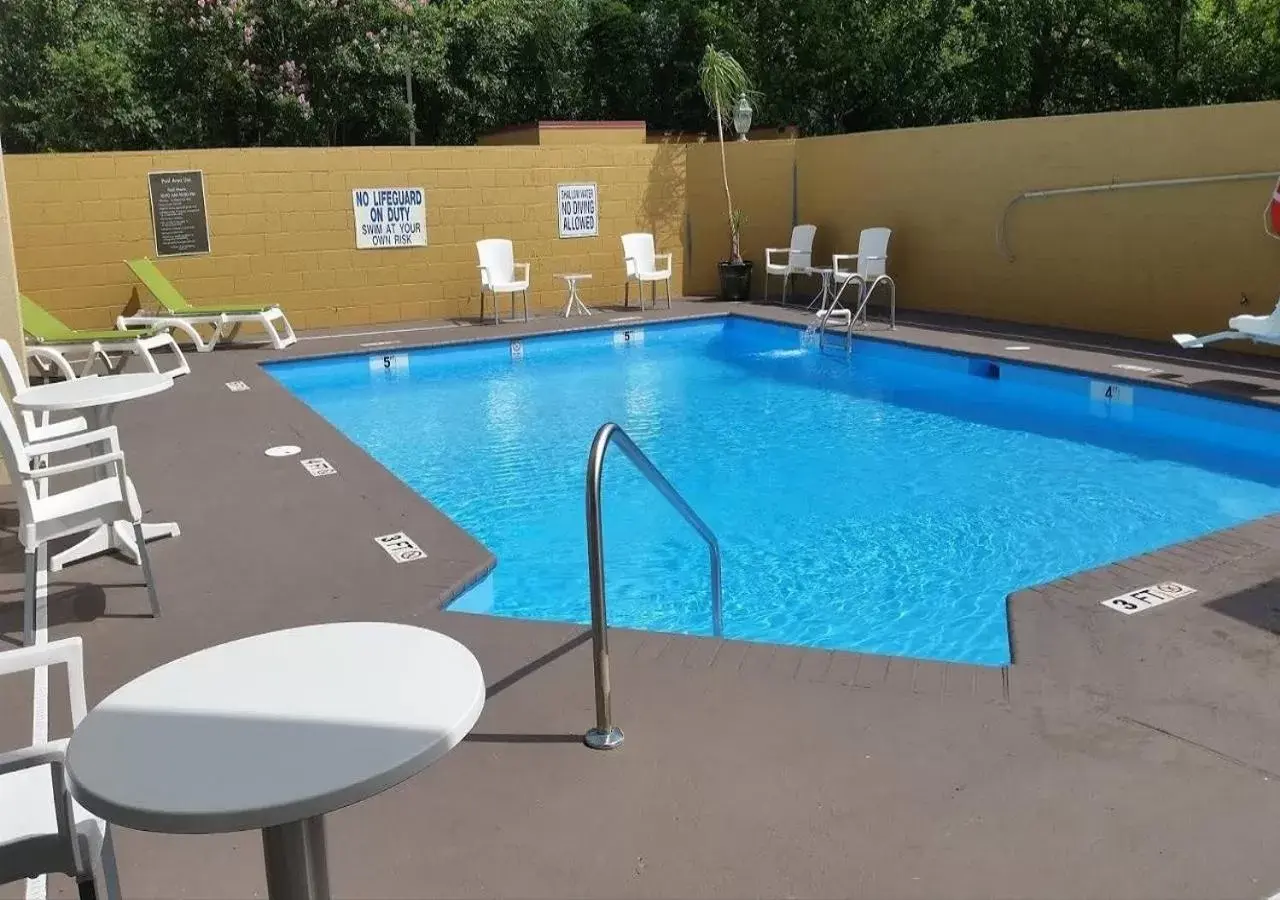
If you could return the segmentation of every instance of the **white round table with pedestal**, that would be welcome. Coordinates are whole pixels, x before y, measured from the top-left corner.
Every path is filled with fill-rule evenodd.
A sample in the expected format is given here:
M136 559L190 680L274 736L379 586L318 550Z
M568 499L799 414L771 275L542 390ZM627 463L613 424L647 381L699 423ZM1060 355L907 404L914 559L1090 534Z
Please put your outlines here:
M123 402L148 396L169 389L174 383L170 376L153 373L134 373L83 378L30 387L20 391L12 399L17 408L32 411L78 412L85 415L91 428L98 429L111 425L116 406ZM139 563L133 525L125 521L117 521L108 526L101 527L76 544L50 557L50 569L57 572L70 563L113 549L118 550L135 565ZM145 541L180 536L180 529L176 522L162 523L143 523L141 527ZM107 470L99 470L100 477L108 474Z
M260 829L262 833L268 897L272 900L326 900L330 897L324 815L374 796L419 773L458 744L473 727L484 705L486 690L480 666L468 649L450 637L422 628L391 623L355 622L313 625L262 634L211 647L156 668L121 687L92 709L72 733L67 750L66 773L70 792L83 807L111 823L137 830L174 834L208 834Z

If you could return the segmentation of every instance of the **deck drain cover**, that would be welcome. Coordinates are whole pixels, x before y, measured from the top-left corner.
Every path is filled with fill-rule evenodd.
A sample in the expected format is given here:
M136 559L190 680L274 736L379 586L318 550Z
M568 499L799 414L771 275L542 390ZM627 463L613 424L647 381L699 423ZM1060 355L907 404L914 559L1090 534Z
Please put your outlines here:
M287 457L297 455L301 452L301 447L293 445L281 445L268 448L264 454L270 457Z

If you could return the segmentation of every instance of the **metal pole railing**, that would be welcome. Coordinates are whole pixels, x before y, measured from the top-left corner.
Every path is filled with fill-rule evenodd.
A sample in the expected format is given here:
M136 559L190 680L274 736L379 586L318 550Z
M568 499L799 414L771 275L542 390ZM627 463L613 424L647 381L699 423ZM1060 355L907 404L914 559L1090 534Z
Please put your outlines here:
M1007 242L1007 220L1013 207L1024 200L1039 199L1070 195L1105 193L1124 190L1191 186L1252 180L1280 177L1280 171L1266 171L1151 180L1114 182L1070 187L1025 191L1009 201L1003 211L997 226L996 241L999 250L1009 263L1014 261L1014 255Z
M625 432L616 423L605 423L596 433L589 452L586 476L586 515L596 716L596 725L584 735L585 744L595 749L613 749L623 744L624 734L612 721L608 652L608 633L601 505L601 492L605 455L610 444L614 443L709 545L713 633L718 637L723 633L721 586L721 556L718 542L713 532Z

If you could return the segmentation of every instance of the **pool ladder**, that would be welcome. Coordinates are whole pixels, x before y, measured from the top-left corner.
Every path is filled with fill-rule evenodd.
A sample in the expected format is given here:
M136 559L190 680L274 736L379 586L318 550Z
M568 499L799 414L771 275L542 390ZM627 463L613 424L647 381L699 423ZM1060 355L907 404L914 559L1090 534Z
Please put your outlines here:
M896 329L896 285L892 278L886 274L876 277L869 285L856 275L843 283L832 299L830 306L819 311L815 322L806 329L805 341L812 340L812 336L816 331L819 350L823 349L824 339L827 332L827 327L832 315L838 312L843 314L841 318L848 317L845 333L845 349L847 354L851 350L853 328L859 320L866 326L868 305L875 288L882 284L887 284L890 291L890 329ZM847 286L852 283L858 284L859 300L856 312L852 314L841 302L841 296Z
M715 637L722 637L721 556L718 540L710 528L618 424L606 422L596 433L589 452L586 475L586 524L590 585L591 622L595 684L596 725L585 733L584 742L593 749L615 749L624 742L623 731L613 724L611 716L611 690L608 659L608 630L601 507L601 488L606 451L611 443L616 445L634 465L706 542L709 548L712 628Z

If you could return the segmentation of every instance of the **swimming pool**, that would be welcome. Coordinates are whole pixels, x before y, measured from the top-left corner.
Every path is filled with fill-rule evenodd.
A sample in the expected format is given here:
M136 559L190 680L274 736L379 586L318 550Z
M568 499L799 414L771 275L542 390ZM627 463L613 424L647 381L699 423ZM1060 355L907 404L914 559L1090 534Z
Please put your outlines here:
M734 317L458 345L452 347L270 364L268 370L292 392L492 550L498 560L490 590L464 597L452 608L514 617L586 622L589 618L583 506L585 456L595 430L605 421L619 422L718 534L724 557L724 634L732 638L989 665L1010 661L1005 602L1008 593L1280 510L1280 466L1275 411L1157 388L871 340L857 340L852 354L806 346L797 328ZM706 546L619 453L605 467L604 512L610 622L616 626L697 634L711 632Z

